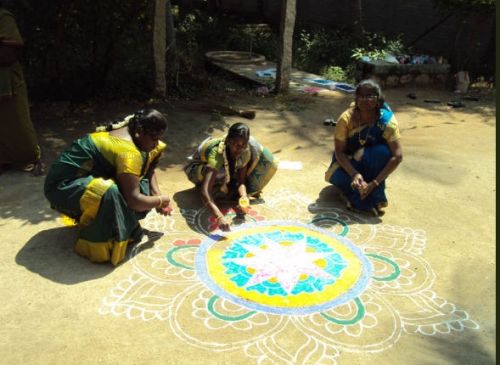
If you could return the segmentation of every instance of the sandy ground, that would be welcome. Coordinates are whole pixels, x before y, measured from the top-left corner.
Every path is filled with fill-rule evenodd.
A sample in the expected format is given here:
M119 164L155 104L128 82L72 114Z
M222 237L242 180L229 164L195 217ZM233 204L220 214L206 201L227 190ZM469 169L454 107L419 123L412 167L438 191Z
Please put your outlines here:
M160 188L173 197L175 214L165 221L154 215L144 225L165 232L164 236L143 249L133 251L130 258L118 267L92 264L72 252L76 230L63 226L57 213L51 210L42 194L43 178L12 171L0 175L0 232L3 242L3 253L0 258L2 310L0 314L0 364L273 364L381 364L492 364L496 362L495 261L495 151L496 113L494 96L482 97L480 101L465 101L467 108L451 109L445 103L458 97L450 92L418 89L416 101L405 97L409 90L395 89L386 91L387 100L395 111L401 129L404 158L402 165L388 180L387 193L390 205L382 220L348 213L333 189L322 179L332 154L334 127L323 125L323 119L332 116L336 118L350 104L351 96L337 92L276 98L252 96L234 91L227 96L216 95L208 99L229 103L238 108L256 110L255 120L190 111L172 104L150 104L168 114L170 125L167 135L168 151L160 167ZM408 277L427 283L405 290L403 283L390 289L370 287L372 300L381 297L378 307L365 305L367 313L374 312L375 323L355 333L349 328L334 330L326 328L313 332L299 329L298 318L267 316L266 323L279 320L284 326L258 334L256 322L246 332L235 324L219 327L195 310L207 289L198 283L194 274L170 273L180 279L168 281L157 276L159 263L172 243L205 238L196 229L205 224L200 204L181 168L185 158L197 143L209 135L221 135L226 127L236 121L247 121L253 135L281 159L302 162L303 170L279 170L264 192L265 202L254 206L256 212L267 219L304 220L319 206L348 222L351 229L348 238L361 247L369 241L390 251L391 243L417 238L425 248L420 251L399 250L407 256L398 263L407 269ZM128 114L139 107L133 103L104 103L100 105L34 105L33 114L48 164L75 138L94 129L94 123ZM423 103L423 99L440 99L440 104ZM391 255L398 260L394 246Z

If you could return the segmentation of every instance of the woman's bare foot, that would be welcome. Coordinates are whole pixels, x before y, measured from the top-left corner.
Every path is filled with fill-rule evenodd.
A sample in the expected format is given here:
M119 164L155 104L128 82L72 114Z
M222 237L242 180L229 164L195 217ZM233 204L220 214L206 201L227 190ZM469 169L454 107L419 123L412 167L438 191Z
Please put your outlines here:
M26 172L30 172L32 176L39 176L44 174L45 172L45 166L43 162L39 160L39 161L36 162L18 166L16 166L16 168L22 171Z
M41 161L37 161L34 165L33 169L31 171L31 175L34 176L40 176L45 174L45 166L43 162Z

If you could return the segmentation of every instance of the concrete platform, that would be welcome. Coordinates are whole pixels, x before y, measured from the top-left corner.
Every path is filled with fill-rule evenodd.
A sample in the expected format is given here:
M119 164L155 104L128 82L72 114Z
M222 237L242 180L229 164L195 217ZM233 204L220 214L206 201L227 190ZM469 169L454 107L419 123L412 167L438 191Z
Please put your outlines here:
M248 80L258 86L263 86L272 87L275 82L275 71L277 67L277 63L266 60L259 62L245 64L241 63L237 63L217 62L209 59L208 62L212 65L229 73L238 77ZM331 91L332 89L329 85L334 82L323 79L321 76L311 73L292 68L290 78L290 90L302 91L306 88L318 88ZM270 71L274 69L274 73Z
M379 60L372 61L359 61L357 65L358 77L359 80L369 78L373 78L380 82L382 87L390 87L399 86L412 83L415 85L438 86L445 86L450 73L450 64L396 64Z

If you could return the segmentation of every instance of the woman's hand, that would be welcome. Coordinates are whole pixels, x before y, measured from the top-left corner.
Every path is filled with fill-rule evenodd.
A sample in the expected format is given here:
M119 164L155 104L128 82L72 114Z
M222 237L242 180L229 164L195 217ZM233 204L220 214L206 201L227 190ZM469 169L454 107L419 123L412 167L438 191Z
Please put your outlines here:
M229 224L224 216L219 216L217 219L218 224L219 228L223 231L230 231L230 224Z
M157 208L156 206L156 211L161 214L164 215L171 215L172 210L173 210L171 206L170 205L170 199L168 196L162 195L158 195L159 200L159 204Z
M359 173L355 173L353 177L352 178L351 187L356 190L360 191L366 188L367 184L364 180L362 175Z
M361 200L365 199L378 185L378 183L376 183L376 180L374 180L367 184L365 188L360 190L360 194Z

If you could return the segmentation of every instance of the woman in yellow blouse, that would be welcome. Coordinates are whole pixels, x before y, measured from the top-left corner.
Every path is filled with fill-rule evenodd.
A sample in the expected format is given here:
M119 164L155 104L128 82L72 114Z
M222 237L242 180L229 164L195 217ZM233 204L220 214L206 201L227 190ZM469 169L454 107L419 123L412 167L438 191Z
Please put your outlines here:
M93 262L102 262L111 261L114 266L123 260L128 243L140 241L144 233L139 223L153 207L163 214L169 214L170 197L161 194L156 177L155 170L160 157L166 146L160 139L167 129L167 119L159 112L153 109L139 111L128 117L114 129L112 124L103 131L92 133L73 142L72 146L58 157L48 171L44 188L45 195L54 209L78 221L80 226L79 237L75 247L77 253L88 258Z
M331 164L325 174L325 180L336 186L340 189L349 209L368 212L376 216L383 215L388 203L385 193L385 180L398 166L402 160L402 149L398 124L393 112L383 98L380 86L372 80L364 80L358 84L355 93L355 103L339 117L335 131L335 147Z

